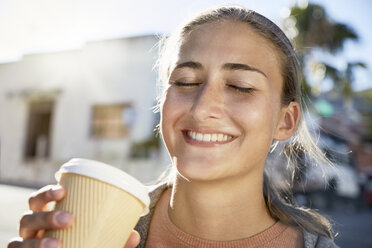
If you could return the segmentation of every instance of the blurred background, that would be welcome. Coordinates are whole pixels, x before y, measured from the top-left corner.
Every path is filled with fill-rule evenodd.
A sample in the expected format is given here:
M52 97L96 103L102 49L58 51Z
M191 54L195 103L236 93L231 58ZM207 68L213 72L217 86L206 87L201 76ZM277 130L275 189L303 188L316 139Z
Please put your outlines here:
M310 129L323 151L334 164L335 169L327 167L322 170L299 159L301 167L293 176L286 173L285 162L272 168L278 182L289 182L290 177L294 179L294 200L298 204L314 208L331 218L336 232L336 243L342 247L372 247L372 33L370 29L372 2L367 0L339 1L274 0L260 1L176 0L138 0L134 2L125 0L33 0L0 0L0 208L0 247L5 247L10 237L17 236L18 220L23 211L27 211L27 200L29 193L46 184L55 183L54 174L61 164L74 157L81 157L99 160L113 165L133 175L146 184L152 182L169 166L169 158L161 142L153 131L159 121L159 114L154 114L152 108L155 104L158 91L156 72L153 68L158 54L157 44L159 36L169 34L183 21L198 11L221 4L237 3L257 11L277 23L295 43L304 76L302 82L307 104L306 117L311 123Z

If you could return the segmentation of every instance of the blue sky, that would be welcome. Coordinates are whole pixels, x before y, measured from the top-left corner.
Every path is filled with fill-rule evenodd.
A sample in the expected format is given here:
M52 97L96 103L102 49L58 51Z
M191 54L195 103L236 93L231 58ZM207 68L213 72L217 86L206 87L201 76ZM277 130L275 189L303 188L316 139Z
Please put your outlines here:
M250 0L231 1L221 0L139 0L133 1L123 0L7 0L0 0L0 63L20 60L24 54L76 49L83 47L85 43L90 41L154 33L160 34L169 33L181 22L196 12L215 5L237 3L260 12L280 25L282 11L294 4L304 4L307 0L268 0L264 1ZM326 1L314 0L310 2L322 4L331 17L336 21L346 23L353 27L360 36L360 41L356 43L348 42L344 53L338 55L338 59L332 59L341 68L347 60L366 62L368 66L372 68L372 34L370 30L372 1L364 0L330 0ZM372 87L372 69L358 71L355 89L359 90Z

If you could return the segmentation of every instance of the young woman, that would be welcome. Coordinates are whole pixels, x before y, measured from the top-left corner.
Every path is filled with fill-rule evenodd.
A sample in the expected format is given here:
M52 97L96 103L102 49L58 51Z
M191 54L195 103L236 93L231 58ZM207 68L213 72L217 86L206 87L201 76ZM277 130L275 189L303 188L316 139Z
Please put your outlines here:
M164 88L159 104L161 113L161 133L172 160L173 172L168 181L153 187L151 194L152 201L150 214L142 218L125 247L224 247L336 247L332 240L330 224L325 218L310 210L297 207L282 199L270 182L270 175L263 172L268 153L273 144L290 139L295 145L287 144L286 153L290 161L297 151L307 152L317 160L324 159L310 137L302 118L300 85L297 60L291 43L280 29L271 21L257 13L241 7L221 7L202 13L194 18L167 40L159 60L159 70ZM22 217L20 228L21 240L11 242L8 247L62 247L59 241L43 238L43 230L69 227L73 222L73 217L67 213L47 211L46 204L51 201L62 199L65 194L64 189L56 187L41 190L29 199L32 212Z

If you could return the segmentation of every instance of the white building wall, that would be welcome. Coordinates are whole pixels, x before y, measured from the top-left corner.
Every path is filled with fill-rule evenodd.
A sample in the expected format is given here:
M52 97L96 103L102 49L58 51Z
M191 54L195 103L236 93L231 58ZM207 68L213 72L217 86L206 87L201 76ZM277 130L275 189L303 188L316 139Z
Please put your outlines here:
M148 181L157 177L167 163L167 156L161 155L159 159L141 160L128 160L128 154L130 146L134 141L141 141L151 136L154 117L151 108L155 104L156 92L156 73L152 70L157 54L157 49L152 49L157 41L154 36L139 37L89 43L83 49L74 51L32 55L27 55L19 62L0 65L0 137L1 141L0 176L1 181L35 185L40 185L54 182L53 174L63 162L73 157L82 157L95 159L110 163L133 174L142 181ZM38 98L53 98L55 102L51 134L52 134L50 159L44 160L25 161L23 157L26 135L29 102ZM90 135L93 105L97 104L126 103L130 103L135 107L136 119L129 136L123 139L93 139Z

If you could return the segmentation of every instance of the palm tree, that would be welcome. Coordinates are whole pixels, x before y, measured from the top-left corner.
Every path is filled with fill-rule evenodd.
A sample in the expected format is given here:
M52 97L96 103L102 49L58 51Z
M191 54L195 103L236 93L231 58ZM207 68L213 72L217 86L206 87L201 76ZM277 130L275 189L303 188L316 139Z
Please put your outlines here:
M301 65L304 65L307 58L311 57L312 51L320 49L334 55L343 50L345 42L349 40L358 41L359 38L357 34L352 28L345 24L336 22L331 20L326 11L322 6L315 4L308 4L306 8L302 8L297 6L291 8L290 15L284 22L284 28L289 36L293 38L296 45L296 49L298 54ZM354 79L353 74L354 69L358 67L366 67L365 63L359 62L349 63L345 71L341 71L329 64L326 65L326 74L334 83L334 89L339 91L340 94L349 99L352 94L352 83ZM310 97L312 96L311 88L305 76L302 83L304 93Z
M324 64L326 69L326 73L325 76L329 78L334 82L338 82L334 84L334 91L341 93L344 98L346 102L350 102L352 98L353 94L352 85L353 87L354 77L354 70L357 68L367 68L365 63L361 62L357 61L359 62L348 62L345 69L341 70L329 64L325 63Z
M306 8L292 7L290 16L296 19L296 27L298 31L298 34L295 38L295 42L300 48L299 53L305 54L315 47L323 49L328 52L335 53L341 51L344 45L346 40L358 41L358 36L352 28L345 24L332 21L322 6L314 4L309 4Z

